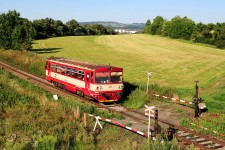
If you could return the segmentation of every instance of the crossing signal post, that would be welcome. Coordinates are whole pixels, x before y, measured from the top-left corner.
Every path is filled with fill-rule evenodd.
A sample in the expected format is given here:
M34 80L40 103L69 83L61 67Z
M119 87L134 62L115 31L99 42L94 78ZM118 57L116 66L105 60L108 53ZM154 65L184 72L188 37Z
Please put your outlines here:
M147 83L147 87L146 94L148 94L149 82L150 77L152 76L152 72L148 72L147 75L148 79Z
M155 113L153 109L156 107L154 106L149 106L145 105L145 106L147 109L145 111L145 115L149 116L148 125L148 139L151 135L150 126L151 121L151 117L154 117L154 113Z

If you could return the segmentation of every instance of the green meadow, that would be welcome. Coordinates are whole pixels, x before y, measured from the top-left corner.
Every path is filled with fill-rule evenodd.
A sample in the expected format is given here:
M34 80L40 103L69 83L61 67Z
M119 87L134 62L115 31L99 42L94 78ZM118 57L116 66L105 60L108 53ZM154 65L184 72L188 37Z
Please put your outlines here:
M33 45L33 50L45 57L54 56L70 58L83 61L92 62L100 64L108 64L124 68L124 80L132 84L143 85L147 83L147 72L150 71L154 73L150 81L151 84L156 84L160 86L170 87L176 89L180 98L192 98L194 93L195 81L199 79L200 96L206 96L220 92L225 90L225 50L218 49L205 45L194 44L184 41L165 38L157 36L138 34L133 35L95 36L84 36L51 38L49 39L35 41Z
M45 72L44 68L45 62L45 58L52 56L59 57L63 57L100 64L108 64L124 68L124 80L126 83L124 92L128 96L122 100L122 105L137 109L142 107L146 104L152 105L158 102L152 100L153 98L146 95L147 72L150 71L154 73L150 80L150 84L149 88L151 93L153 92L183 99L191 100L195 92L195 81L199 80L200 95L204 100L210 113L206 114L199 120L195 120L184 118L181 122L183 126L190 126L190 121L216 131L220 133L224 133L225 125L224 121L225 113L225 65L225 50L217 49L209 45L197 44L181 40L175 40L157 36L138 34L132 35L88 36L78 36L51 38L43 40L35 40L31 52L8 50L6 51L0 50L0 59L33 73L44 77ZM127 85L132 88L127 90ZM128 90L134 89L133 93ZM137 87L136 91L133 87ZM215 122L217 128L215 129Z

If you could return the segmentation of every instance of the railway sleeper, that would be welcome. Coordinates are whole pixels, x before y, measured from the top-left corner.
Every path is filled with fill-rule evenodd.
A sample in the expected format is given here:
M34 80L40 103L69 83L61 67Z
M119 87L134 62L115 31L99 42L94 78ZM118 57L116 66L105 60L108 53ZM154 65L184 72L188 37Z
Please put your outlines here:
M181 134L178 134L178 136L182 137L186 137L190 135L190 133L187 133L185 132Z
M215 144L212 146L210 146L210 148L215 149L223 148L223 146L219 144ZM225 150L225 147L224 148Z
M204 142L209 141L203 138L200 138L195 140L197 141L195 142L200 143Z
M214 144L212 141L207 141L209 140L203 142L199 142L199 144L206 146Z
M188 136L187 139L194 140L196 141L197 138L198 140L199 136L193 135L192 136Z

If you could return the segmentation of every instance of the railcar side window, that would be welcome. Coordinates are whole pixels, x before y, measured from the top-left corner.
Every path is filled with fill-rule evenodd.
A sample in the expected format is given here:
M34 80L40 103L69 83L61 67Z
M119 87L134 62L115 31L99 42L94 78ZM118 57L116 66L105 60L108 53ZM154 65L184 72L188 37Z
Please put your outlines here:
M84 71L79 71L78 74L78 78L82 80L84 80Z
M54 64L52 64L51 69L53 72L56 72L56 65Z
M78 71L76 69L72 69L72 77L77 78L78 74Z
M66 69L63 65L61 68L61 74L65 75L66 71Z
M59 73L61 72L61 67L57 65L56 66L56 72Z
M82 80L84 80L84 71L79 70L75 69L72 69L71 73L72 71L72 77L75 78Z
M69 76L71 75L71 68L67 68L66 71L66 75Z

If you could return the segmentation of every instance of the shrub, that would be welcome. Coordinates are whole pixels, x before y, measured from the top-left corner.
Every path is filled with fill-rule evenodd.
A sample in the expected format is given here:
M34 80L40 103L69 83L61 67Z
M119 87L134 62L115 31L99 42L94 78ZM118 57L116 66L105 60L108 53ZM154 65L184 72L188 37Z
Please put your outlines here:
M136 109L138 109L144 106L149 99L149 96L145 93L147 92L145 92L139 88L135 89L128 97L129 101L124 101L123 104L124 105L131 108Z

